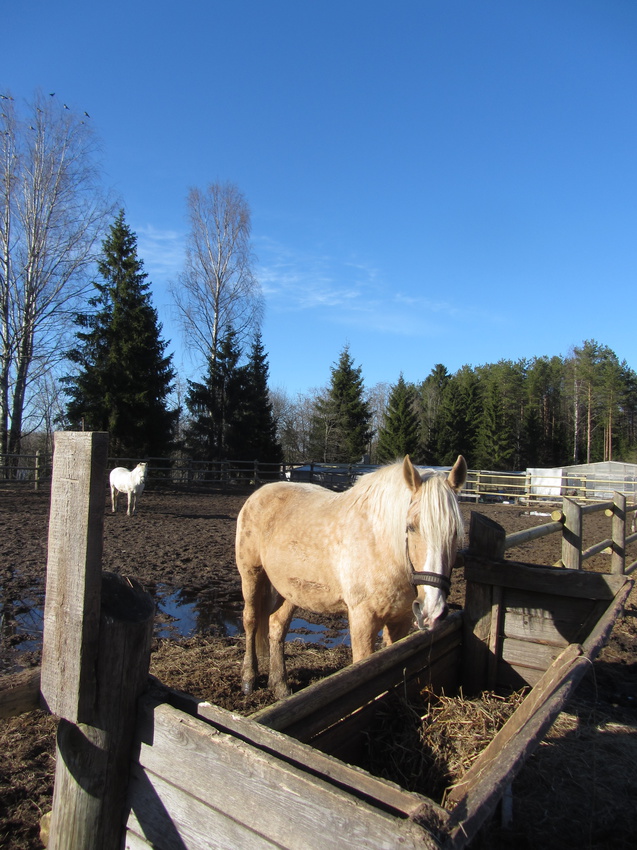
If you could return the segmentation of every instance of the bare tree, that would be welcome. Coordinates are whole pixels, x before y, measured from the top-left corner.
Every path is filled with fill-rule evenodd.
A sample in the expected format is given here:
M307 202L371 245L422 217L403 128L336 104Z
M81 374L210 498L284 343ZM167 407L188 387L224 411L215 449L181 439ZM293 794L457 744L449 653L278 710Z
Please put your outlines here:
M0 452L18 452L20 447L24 412L32 384L40 380L65 354L64 337L79 302L89 286L87 274L100 234L112 209L100 188L100 173L96 158L96 142L88 122L54 98L37 94L32 103L26 105L26 116L23 121L11 96L4 94L0 119Z
M251 228L250 209L244 196L233 183L213 183L204 191L194 188L189 191L187 202L190 226L184 270L172 292L187 338L202 354L206 363L215 361L220 343L231 326L240 342L259 328L263 311L263 299L260 286L252 271L253 259L250 242Z

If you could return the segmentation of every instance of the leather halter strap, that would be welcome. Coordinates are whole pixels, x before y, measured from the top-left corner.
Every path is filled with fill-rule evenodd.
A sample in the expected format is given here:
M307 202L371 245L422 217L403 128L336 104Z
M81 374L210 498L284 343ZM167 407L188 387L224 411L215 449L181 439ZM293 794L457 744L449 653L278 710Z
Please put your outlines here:
M410 581L413 586L426 585L433 586L443 591L445 598L449 594L451 586L451 582L450 578L443 574L427 571L417 571L414 567L409 552L408 540L409 528L406 531L405 544L406 556L407 561L411 570Z

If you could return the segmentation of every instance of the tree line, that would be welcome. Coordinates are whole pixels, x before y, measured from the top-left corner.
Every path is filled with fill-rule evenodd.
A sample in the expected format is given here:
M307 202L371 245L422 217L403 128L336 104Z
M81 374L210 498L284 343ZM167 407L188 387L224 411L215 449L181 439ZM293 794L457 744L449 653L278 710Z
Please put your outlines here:
M181 385L167 349L144 265L125 215L101 187L95 140L87 120L48 96L37 94L23 119L10 96L4 96L0 131L0 455L18 453L31 432L49 435L55 427L109 431L112 455L123 457L167 457L177 452L202 460L258 460L262 462L387 462L408 453L420 464L449 465L462 452L472 468L518 469L611 459L636 460L637 379L633 370L605 345L588 339L566 355L463 367L454 374L438 363L420 383L408 383L401 374L394 385L367 386L347 344L332 365L327 386L292 399L269 387L268 360L260 330L264 301L253 267L250 208L242 192L232 183L214 183L187 193L189 228L184 269L172 285L172 294L190 350L196 355L200 378Z
M294 400L279 398L280 434L286 458L355 462L364 453L374 462L382 463L409 453L418 464L450 466L461 452L471 468L498 470L519 470L531 467L547 468L609 460L637 461L637 374L608 347L591 339L572 349L567 356L542 356L520 361L505 360L476 367L465 365L452 375L443 364L436 364L420 383L409 383L401 375L395 384L364 391L360 369L354 368L347 346L332 373L332 382L326 393ZM349 432L358 435L358 442L347 452L338 431L348 431L347 417L357 410L358 428ZM343 383L349 387L349 396L341 390ZM350 402L355 394L359 408Z

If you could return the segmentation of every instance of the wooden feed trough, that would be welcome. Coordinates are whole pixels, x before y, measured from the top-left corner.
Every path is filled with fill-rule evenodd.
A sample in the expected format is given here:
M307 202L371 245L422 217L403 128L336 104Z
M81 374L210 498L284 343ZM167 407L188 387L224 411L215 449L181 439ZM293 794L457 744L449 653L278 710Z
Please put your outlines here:
M43 703L61 719L58 733L55 788L48 847L78 850L241 848L461 848L468 844L491 813L528 755L538 744L606 640L633 584L625 575L605 575L502 561L504 529L473 517L470 549L464 556L467 595L465 611L455 612L430 632L418 632L248 718L169 690L158 683L147 689L153 602L136 584L100 572L107 434L56 434L41 689ZM427 687L448 694L522 685L533 685L526 698L449 794L444 806L354 766L373 716L394 693Z
M458 848L465 847L494 809L525 760L541 740L607 638L633 584L624 575L603 575L514 563L470 552L466 553L467 609L451 615L430 633L417 633L247 718L173 693L143 699L138 733L139 753L133 768L128 797L127 847L316 848ZM403 691L407 685L452 693L462 685L464 692L533 685L524 701L449 794L444 808L431 800L373 776L351 764L363 746L371 717L394 690Z

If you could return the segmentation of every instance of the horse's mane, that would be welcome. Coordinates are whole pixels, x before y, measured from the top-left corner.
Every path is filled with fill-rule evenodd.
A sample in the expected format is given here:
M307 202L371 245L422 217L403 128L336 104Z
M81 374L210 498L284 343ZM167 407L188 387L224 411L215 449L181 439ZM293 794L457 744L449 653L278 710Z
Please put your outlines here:
M407 513L411 499L411 492L405 484L402 461L387 465L358 479L349 492L352 506L364 507L372 518L375 527L386 528L390 536L389 542L395 553L397 561L405 559L405 538L407 523ZM448 559L452 544L456 540L461 541L464 533L463 521L455 494L447 483L447 475L433 470L425 470L421 475L423 482L421 490L419 524L421 534L427 539L427 545Z

